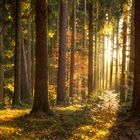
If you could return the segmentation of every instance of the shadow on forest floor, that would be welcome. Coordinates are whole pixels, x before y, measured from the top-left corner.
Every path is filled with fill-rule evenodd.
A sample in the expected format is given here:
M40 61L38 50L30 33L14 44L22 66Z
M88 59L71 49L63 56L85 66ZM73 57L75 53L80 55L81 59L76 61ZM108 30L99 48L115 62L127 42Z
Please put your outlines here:
M140 120L137 118L133 118L133 119L129 117L128 113L120 113L116 114L107 110L104 110L99 107L90 108L86 107L82 107L81 105L75 105L67 107L57 107L53 109L56 115L52 117L41 113L36 116L29 115L29 109L8 109L0 111L0 140L13 140L11 139L18 140L30 140L35 139L40 140L44 139L49 140L62 140L66 139L71 140L140 140L139 136Z
M108 138L108 140L140 140L140 115L134 116L131 115L131 111L129 109L122 107L124 108L119 109L116 114L117 114L116 120L114 124L110 130L110 134ZM121 110L123 111L120 111Z

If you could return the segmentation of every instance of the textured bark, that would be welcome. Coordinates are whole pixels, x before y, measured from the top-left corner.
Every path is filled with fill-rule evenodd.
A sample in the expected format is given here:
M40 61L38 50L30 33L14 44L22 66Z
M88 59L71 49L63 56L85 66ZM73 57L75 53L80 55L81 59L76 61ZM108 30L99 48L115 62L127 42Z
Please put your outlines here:
M134 46L135 48L134 43L134 0L132 3L132 7L131 11L132 9L131 14L131 24L130 39L130 54L129 69L129 74L128 81L128 85L130 89L133 87L133 80L134 66L134 48L135 50ZM131 90L128 91L131 92Z
M24 36L22 36L21 51L21 101L24 103L30 104L30 92L29 88L30 90L29 86L29 82L28 78L29 78L28 74L27 65L27 58L25 50L24 40Z
M39 111L48 113L50 109L49 110L48 92L48 58L47 41L46 37L47 35L47 1L45 0L36 0L36 74L35 87L35 91L33 107L31 111L31 113L34 113L39 112Z
M86 48L86 13L87 9L86 11L87 5L86 7L87 1L88 0L84 0L84 23L83 36L83 47Z
M116 35L116 47L117 45L116 50L116 63L115 76L115 87L117 91L118 89L118 67L119 63L118 59L119 51L119 19L117 19L116 32L117 32Z
M31 32L31 39L32 37L31 45L31 49L32 53L31 58L32 59L31 62L32 60L31 67L31 91L30 89L32 96L34 92L35 78L35 48L34 37L35 39L34 31L35 27L34 26L34 15L35 11L34 4L35 6L34 2L35 3L34 1L36 0L31 0L32 12L32 16L31 29L32 27Z
M4 89L4 75L3 60L3 52L4 48L3 39L3 33L0 33L0 104L3 104L4 102L4 91L3 93ZM3 26L3 10L4 2L3 0L0 4L0 21L1 19L0 30Z
M88 10L89 14L89 41L88 56L88 95L92 94L90 93L93 92L93 85L94 87L93 82L93 4L90 0L89 5L89 10L88 8L89 12Z
M28 28L27 41L27 69L28 77L29 91L29 95L31 92L31 68L32 62L31 51L32 46L31 42L32 44L31 39L31 34L32 36L31 31L31 18L29 15L28 22Z
M135 37L134 35L135 39L135 57L134 72L134 82L133 95L133 99L132 108L134 113L138 113L140 110L140 42L139 44L140 38L140 32L139 28L140 22L140 11L139 7L140 9L140 4L139 0L135 0L135 14L134 18L135 28Z
M126 63L126 49L127 35L127 16L125 13L124 17L123 26L123 42L122 57L122 70L121 77L120 86L121 84L120 89L120 102L125 102L125 80L126 76L125 78Z
M71 48L71 56L70 71L70 97L73 97L74 92L73 87L74 89L74 70L75 58L74 54L75 56L75 50L76 42L75 38L76 34L76 2L77 1L73 0L73 4L72 19L72 33Z
M111 54L112 52L111 56L111 60L110 73L110 90L112 90L112 86L113 74L113 65L114 63L113 62L114 58L113 60L114 56L113 58L114 54L114 30L113 28L112 39L112 50Z
M66 18L67 20L66 15L67 15L66 12L66 0L60 0L60 22L59 26L60 24L59 30L60 28L59 33L59 54L58 67L58 71L57 86L57 102L58 104L62 102L64 102L66 94L66 25L67 23Z
M20 104L20 100L21 84L21 0L16 0L16 11L15 26L15 58L14 73L14 92L13 101L13 105L18 105Z
M107 91L108 89L108 58L106 61L106 82L104 83L106 83L105 87ZM108 36L107 38L107 47L108 45ZM105 51L108 51L108 47L107 50Z
M103 50L102 54L103 52L102 61L102 79L103 77L102 82L102 89L104 90L105 79L104 75L105 77L105 69L104 71L105 65L105 43L104 39L105 40L103 35L103 48L102 52Z
M87 48L86 41L86 19L87 21L86 17L87 13L86 15L87 9L86 11L87 5L86 7L87 1L88 0L84 0L84 16L83 21L84 19L83 30L83 40L82 44L83 42L82 46L83 46L81 54L84 61L86 46ZM83 61L81 61L81 67L82 77L81 86L82 90L81 88L82 100L82 102L84 102L86 97L86 85L87 87L85 80L86 82L84 75L85 77L86 73L85 75L86 71L84 71Z

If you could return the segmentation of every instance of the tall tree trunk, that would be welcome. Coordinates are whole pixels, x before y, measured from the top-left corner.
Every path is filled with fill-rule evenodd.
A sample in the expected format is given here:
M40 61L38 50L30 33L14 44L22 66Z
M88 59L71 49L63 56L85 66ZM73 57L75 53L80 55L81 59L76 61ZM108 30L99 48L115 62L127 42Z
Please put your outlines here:
M102 61L102 90L104 90L104 86L105 82L104 83L105 79L105 69L104 71L105 65L105 40L104 42L105 39L103 34L103 50L102 54L103 52Z
M140 9L140 4L139 0L135 0L135 14L134 18L135 28L135 51L134 51L135 53L134 58L135 56L134 72L134 82L133 95L133 99L132 108L134 113L138 113L140 110L140 42L139 44L140 38L140 32L139 28L140 22L140 11L139 7Z
M113 64L114 58L113 60L114 56L113 58L114 54L114 29L113 27L112 38L112 49L111 54L112 52L111 56L111 60L110 73L110 90L112 90L112 86L113 78Z
M95 42L94 57L94 90L98 89L99 87L99 54L98 51L99 53L98 42L98 18L99 14L98 16L99 12L99 3L100 2L96 1L96 16L95 31Z
M66 27L67 23L66 18L67 20L66 15L67 15L66 13L67 9L66 6L66 0L60 0L60 23L59 38L59 54L58 69L57 87L57 103L59 104L60 102L64 102L66 94Z
M24 36L22 34L21 52L21 101L24 103L30 104L30 93L29 86L29 82L28 78L29 78L28 74L27 65L27 58L25 48L24 40Z
M117 91L118 89L118 69L119 63L118 59L119 51L119 18L117 18L116 33L117 31L116 36L116 63L115 76L115 87Z
M16 11L15 26L15 58L14 73L14 90L13 103L11 104L15 105L19 105L20 104L20 100L21 84L21 0L16 0Z
M28 22L28 31L27 38L28 36L27 41L27 69L28 77L29 91L30 95L31 93L31 71L32 59L32 55L31 57L32 51L31 53L32 49L32 44L31 39L32 35L31 28L31 21L32 23L31 18L29 15Z
M92 94L90 93L93 92L93 2L91 1L89 1L89 10L88 8L89 12L88 10L89 14L89 42L88 57L88 95Z
M134 0L132 3L132 7L131 11L132 9L131 14L131 24L130 39L130 57L129 60L130 58L129 63L129 72L128 83L129 89L132 89L133 85L133 81L134 67Z
M83 43L82 41L83 45L81 46L83 46L81 54L82 60L84 60L86 47L86 21L87 17L86 19L87 12L86 7L87 9L86 3L87 5L87 0L84 0L84 16L83 21L84 19L83 32ZM82 76L81 87L82 101L83 103L85 101L86 93L85 95L86 91L85 92L86 89L85 77L86 73L85 75L86 71L84 71L83 61L81 61L81 68Z
M108 90L108 56L106 56L106 90ZM108 39L109 39L107 35L107 45L106 52L108 55Z
M74 54L75 56L75 50L76 42L75 38L76 34L76 2L77 1L73 0L73 4L72 19L72 33L71 48L71 56L70 71L70 97L73 97L74 92L73 87L74 89L74 70L75 58Z
M31 91L30 89L32 96L34 92L35 77L35 48L34 37L35 39L34 32L35 27L34 24L35 26L34 21L35 6L35 2L34 1L36 0L31 0L32 13L30 14L32 14L31 19L32 17L31 26L31 39L32 37L31 46L31 52L32 50L31 55L31 60L32 58L31 62L32 60L31 67Z
M122 70L121 77L120 86L121 84L120 91L120 102L125 102L125 80L126 76L125 78L126 63L126 50L127 36L127 16L125 13L124 17L123 26L123 42L122 57Z
M48 92L48 57L47 40L46 38L47 34L47 1L45 0L36 0L36 74L35 87L35 91L33 107L31 111L31 113L34 113L39 111L46 112L48 113L50 109L49 110Z
M86 15L87 15L86 13L87 9L86 11L87 5L86 7L87 1L88 0L84 0L84 23L83 36L83 47L86 48Z
M3 60L3 55L4 51L3 53L4 49L3 36L3 32L1 32L0 35L0 104L3 104L4 102L4 91L3 93L4 89L4 75ZM0 21L1 19L0 30L1 30L3 26L3 16L4 18L3 13L4 7L3 9L4 5L4 1L3 0L0 4Z

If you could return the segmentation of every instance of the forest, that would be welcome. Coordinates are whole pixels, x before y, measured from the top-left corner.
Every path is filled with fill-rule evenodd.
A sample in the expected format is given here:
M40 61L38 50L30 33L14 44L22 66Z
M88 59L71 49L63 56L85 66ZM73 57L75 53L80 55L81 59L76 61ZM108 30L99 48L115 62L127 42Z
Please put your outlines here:
M140 8L140 0L0 0L0 140L140 140Z

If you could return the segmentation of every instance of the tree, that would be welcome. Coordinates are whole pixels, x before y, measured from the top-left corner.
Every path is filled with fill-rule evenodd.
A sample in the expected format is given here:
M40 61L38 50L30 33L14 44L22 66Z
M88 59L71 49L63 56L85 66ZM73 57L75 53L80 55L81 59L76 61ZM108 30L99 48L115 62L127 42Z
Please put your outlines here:
M36 74L35 87L35 91L33 107L32 108L31 113L35 113L40 111L43 112L49 113L50 111L48 97L48 58L47 41L47 1L45 0L36 0Z
M125 9L123 24L123 42L122 57L122 71L121 75L120 90L120 101L123 102L125 101L125 77L126 63L126 50L127 36L127 12L126 14L127 10L126 12L127 9Z
M112 90L112 86L113 74L113 65L114 65L113 61L114 57L113 58L114 54L114 29L113 27L112 36L112 49L111 54L112 52L111 57L110 70L110 90Z
M60 25L59 30L60 28L59 33L59 52L58 67L58 71L57 86L57 103L59 104L60 102L64 102L66 94L66 22L67 24L66 17L66 0L60 0L60 20L59 27Z
M29 82L28 78L29 78L28 74L27 65L27 60L25 48L24 37L22 32L22 36L21 40L22 38L21 43L22 41L21 46L21 97L20 97L22 102L28 104L30 104L31 100L30 99L30 91Z
M85 47L87 47L86 30L87 20L86 22L87 18L87 0L84 0L84 7L83 5L84 15L82 21L84 21L83 24L83 35L82 39L83 37L82 45L83 47L81 51L82 60L86 60L84 59L85 57L85 53L87 48ZM82 77L81 86L82 90L81 91L82 97L82 101L84 101L86 96L86 90L87 84L84 82L87 80L85 80L87 76L86 75L86 71L84 69L84 65L86 65L86 61L83 66L83 61L81 61L81 65Z
M116 62L115 75L115 87L117 91L118 89L118 68L119 62L118 58L119 60L118 54L119 56L119 18L117 18L116 23L116 47L117 45L116 50Z
M14 73L14 92L13 101L13 105L18 105L20 104L20 100L21 84L21 0L16 0L16 11L15 26L15 58Z
M31 41L32 39L31 44L31 52L32 50L31 55L32 53L31 58L31 62L32 60L31 67L31 84L30 82L31 86L30 84L31 89L30 90L33 95L34 88L35 78L35 46L34 39L35 41L34 37L35 38L34 28L35 30L34 24L35 26L34 19L35 15L34 17L35 11L35 0L31 0L31 6L32 10L31 17Z
M27 60L26 58L27 62L27 67L28 65L27 69L28 77L29 93L31 93L31 70L32 66L31 68L32 62L32 58L31 54L32 48L32 43L31 39L32 33L31 29L32 25L31 23L32 21L31 22L32 18L33 17L29 16L28 21L28 27L27 28L28 32L27 37L28 35L27 41L28 45L27 46Z
M4 90L4 75L3 60L3 55L4 51L3 53L4 49L3 36L3 32L1 32L0 35L0 105L2 103L3 105L4 99L3 95L4 97L3 93L4 94L3 90L4 92L3 88ZM1 1L0 6L0 21L1 19L0 29L2 29L3 25L3 13L4 7L3 9L4 3L4 1Z
M140 110L140 53L139 55L140 51L140 42L139 44L140 38L140 32L139 28L140 22L140 11L139 6L140 8L140 4L139 0L135 0L134 3L135 1L135 13L134 17L135 29L135 36L134 34L135 40L135 49L134 53L135 51L134 60L135 61L134 68L134 83L133 94L133 98L132 109L134 113L138 113Z
M75 55L74 51L76 43L76 39L75 41L76 37L75 39L76 33L76 2L77 1L73 0L73 4L72 19L72 33L71 48L71 56L70 71L70 97L73 97L73 94L74 90L73 92L74 84L74 59L75 61L74 57L74 53Z
M89 12L88 10L89 14L89 43L88 58L88 94L90 95L92 91L93 93L93 2L91 1L89 1L89 10L88 8Z

